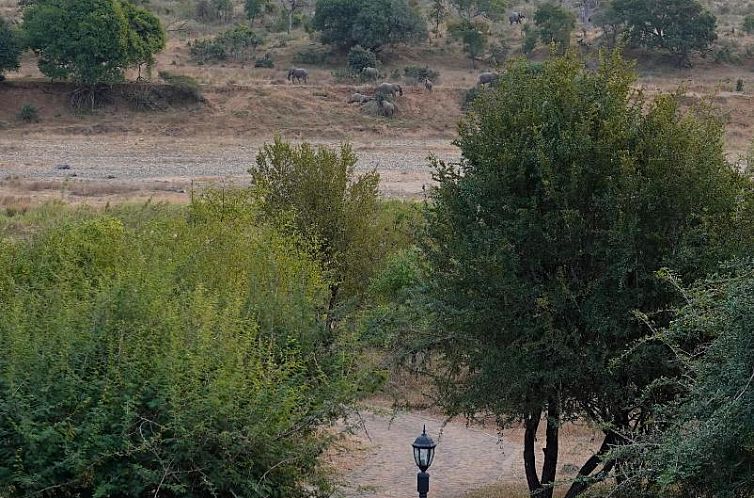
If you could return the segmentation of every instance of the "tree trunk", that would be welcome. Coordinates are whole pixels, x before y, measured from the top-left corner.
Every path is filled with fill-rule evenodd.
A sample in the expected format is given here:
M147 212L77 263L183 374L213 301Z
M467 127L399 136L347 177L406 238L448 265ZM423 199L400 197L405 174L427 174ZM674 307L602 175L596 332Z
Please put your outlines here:
M293 18L292 20L293 13L293 9L289 10L288 11L288 27L287 32L290 33L292 29L293 25Z
M543 448L544 456L541 484L546 487L538 496L545 498L552 498L554 488L553 487L557 471L560 416L558 400L552 399L548 400L546 435L546 447Z
M525 473L530 493L533 493L541 489L541 484L537 473L535 447L536 435L542 413L538 411L530 414L525 421L524 450L523 454L524 458Z
M574 498L583 492L595 482L602 480L607 477L614 464L613 461L605 462L601 471L591 479L587 479L597 468L602 461L602 457L611 447L619 443L619 439L616 433L612 431L605 432L605 437L598 451L591 457L587 461L578 472L577 481L573 483L564 498Z

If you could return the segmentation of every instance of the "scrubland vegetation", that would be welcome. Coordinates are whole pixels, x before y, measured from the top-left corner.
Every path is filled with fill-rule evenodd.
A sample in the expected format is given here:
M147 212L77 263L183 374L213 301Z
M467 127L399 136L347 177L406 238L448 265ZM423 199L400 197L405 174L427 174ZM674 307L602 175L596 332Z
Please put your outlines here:
M29 0L0 11L0 97L14 105L0 110L0 128L12 130L20 148L27 134L50 132L51 141L65 143L73 124L106 122L129 140L164 132L199 141L232 134L241 145L261 138L264 144L237 185L192 188L185 204L137 203L78 207L56 202L27 207L0 202L0 497L258 497L337 496L335 472L323 457L358 402L377 394L410 406L416 394L394 389L396 379L407 375L441 413L521 429L524 479L481 490L470 496L748 497L754 494L754 194L748 92L752 84L743 65L754 60L752 5L688 0L591 0L521 3L498 0L245 0L150 0ZM349 138L368 145L382 137L455 139L459 160L428 159L433 181L415 202L381 198L379 171L361 165ZM578 471L561 470L564 426L577 420L602 437ZM340 147L288 140L292 137L344 141ZM680 77L700 80L676 91ZM715 71L737 76L724 82ZM718 97L704 97L711 84Z

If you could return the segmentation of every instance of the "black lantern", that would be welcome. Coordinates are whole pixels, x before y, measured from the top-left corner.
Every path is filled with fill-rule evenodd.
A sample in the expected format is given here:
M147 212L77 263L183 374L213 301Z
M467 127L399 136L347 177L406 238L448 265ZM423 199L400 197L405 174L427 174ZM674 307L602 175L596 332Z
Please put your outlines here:
M431 465L433 460L436 445L432 439L426 433L426 426L424 426L422 434L418 436L412 445L414 458L416 464L420 470L417 476L417 489L420 498L427 498L427 494L429 490L429 475L426 471Z

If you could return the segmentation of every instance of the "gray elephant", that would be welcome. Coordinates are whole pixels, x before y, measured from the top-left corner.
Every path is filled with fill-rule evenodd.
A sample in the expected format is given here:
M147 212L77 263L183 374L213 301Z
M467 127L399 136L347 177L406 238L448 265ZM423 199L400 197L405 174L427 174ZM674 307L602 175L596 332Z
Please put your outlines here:
M293 83L295 83L294 79L299 82L307 83L308 77L308 70L301 68L291 68L288 72L287 79Z
M512 12L510 16L509 17L509 21L510 25L517 24L521 24L526 17L523 13L516 12Z
M381 114L386 117L393 117L395 112L395 105L387 100L385 99L379 99L378 102L378 108Z
M362 74L364 79L366 80L370 80L375 81L377 80L379 76L379 72L376 68L372 67L364 67L362 70Z
M433 83L429 78L425 78L423 83L426 90L430 92L432 92L433 88Z
M494 83L498 78L498 74L491 72L484 72L479 75L478 82L478 86Z
M363 104L373 99L373 98L363 94L357 92L353 94L349 97L347 102L350 104L351 103L356 103Z
M403 92L401 86L398 84L384 82L377 86L375 90L375 94L388 95L395 97L397 93L398 95L402 96Z

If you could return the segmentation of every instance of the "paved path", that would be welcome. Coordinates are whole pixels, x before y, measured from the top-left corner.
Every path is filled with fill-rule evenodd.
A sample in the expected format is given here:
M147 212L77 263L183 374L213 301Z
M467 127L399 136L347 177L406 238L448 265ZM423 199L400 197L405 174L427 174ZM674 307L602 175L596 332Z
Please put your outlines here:
M359 436L367 447L367 453L360 458L355 466L346 472L344 477L347 482L342 493L348 498L366 497L393 498L405 498L415 496L417 469L413 461L411 444L421 431L423 424L427 425L427 432L437 443L435 460L430 470L430 497L435 498L459 498L466 492L510 476L520 451L520 446L506 440L501 440L491 427L491 432L468 427L462 422L452 422L443 427L441 420L418 414L399 413L393 420L389 415L366 413L363 416L369 439L362 430Z

